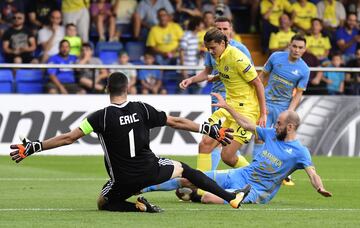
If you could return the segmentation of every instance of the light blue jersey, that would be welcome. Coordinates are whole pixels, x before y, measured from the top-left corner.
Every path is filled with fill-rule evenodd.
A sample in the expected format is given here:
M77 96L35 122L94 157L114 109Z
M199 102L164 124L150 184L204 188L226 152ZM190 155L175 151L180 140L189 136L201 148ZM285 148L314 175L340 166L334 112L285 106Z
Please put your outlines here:
M225 99L226 94L225 92L225 88L221 80L219 80L212 83L212 87L211 92L221 94L224 99ZM212 74L215 75L217 74L216 65L215 59L213 58L209 52L206 52L205 55L204 61L205 61L204 65L207 67L212 67L213 69ZM241 51L253 62L251 56L250 52L247 48L246 46L239 42L232 39L229 42L230 45L235 47ZM212 97L212 103L216 103L217 102L216 98ZM212 107L213 111L212 109L213 113L217 108L216 107Z
M266 63L263 70L270 73L268 83L265 89L265 93L266 103L271 105L275 105L287 109L289 106L291 101L294 88L303 89L305 92L309 78L310 70L306 63L300 58L294 62L289 62L289 52L274 52L270 57Z
M312 163L310 153L306 147L301 144L298 140L290 141L277 141L275 129L271 128L265 128L257 127L256 132L259 138L260 139L265 142L263 149L256 156L251 164L246 167L221 171L216 171L206 172L207 175L212 178L222 187L230 191L242 188L247 184L251 184L252 188L248 196L245 198L244 203L267 203L273 198L278 191L284 179L293 172L298 169L303 169L312 166Z

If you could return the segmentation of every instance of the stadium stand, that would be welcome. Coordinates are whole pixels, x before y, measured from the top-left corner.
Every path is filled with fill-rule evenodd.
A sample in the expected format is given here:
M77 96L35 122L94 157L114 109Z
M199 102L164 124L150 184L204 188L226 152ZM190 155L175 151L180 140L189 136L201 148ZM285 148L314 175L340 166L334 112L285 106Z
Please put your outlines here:
M41 70L37 69L20 69L16 71L16 76L15 80L16 84L16 90L15 88L16 93L28 94L39 93L43 93L44 91L44 80L43 73Z
M2 69L0 69L0 93L12 93L13 91L13 75L12 70Z
M143 55L145 51L145 46L143 42L135 41L130 41L125 44L125 50L127 53L129 57L131 62L136 62L140 60Z
M98 57L99 55L99 57L103 63L104 64L112 64L117 61L118 54L123 48L123 47L122 43L118 42L98 42L96 46L95 52Z

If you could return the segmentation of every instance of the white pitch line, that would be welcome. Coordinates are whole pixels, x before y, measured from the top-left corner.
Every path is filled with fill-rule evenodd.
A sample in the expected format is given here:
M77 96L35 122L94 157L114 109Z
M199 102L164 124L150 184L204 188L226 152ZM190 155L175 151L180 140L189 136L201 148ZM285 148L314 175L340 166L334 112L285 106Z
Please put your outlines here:
M360 211L360 208L241 208L237 210L228 208L228 209L221 208L217 209L211 208L180 208L182 209L176 208L164 208L165 211L326 211L339 211L356 212ZM65 211L83 211L88 209L61 208L0 208L0 212L22 211L56 211L60 212ZM96 211L95 208L94 211Z

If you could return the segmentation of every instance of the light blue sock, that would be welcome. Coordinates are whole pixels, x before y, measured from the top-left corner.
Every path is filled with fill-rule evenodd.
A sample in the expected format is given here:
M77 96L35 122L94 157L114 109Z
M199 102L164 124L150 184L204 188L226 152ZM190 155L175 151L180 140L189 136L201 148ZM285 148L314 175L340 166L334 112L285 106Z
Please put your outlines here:
M154 191L167 191L176 190L176 189L181 187L180 183L180 179L178 178L174 178L162 183L157 185L153 185L145 188L142 190L140 191L143 193Z
M211 171L212 170L216 170L221 159L221 148L217 147L212 151L211 155L212 163Z
M257 155L258 154L262 151L263 147L263 144L258 144L256 143L255 142L252 156L253 160L254 160L254 159Z

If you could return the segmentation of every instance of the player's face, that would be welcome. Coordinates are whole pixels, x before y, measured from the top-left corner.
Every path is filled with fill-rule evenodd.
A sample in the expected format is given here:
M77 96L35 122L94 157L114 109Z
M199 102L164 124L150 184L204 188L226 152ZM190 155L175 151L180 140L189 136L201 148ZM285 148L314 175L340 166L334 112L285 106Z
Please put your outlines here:
M287 135L287 124L288 126L286 119L286 115L285 113L281 113L278 118L276 124L275 123L276 136L279 141L284 141Z
M290 49L290 57L293 59L297 59L301 58L301 57L305 52L306 51L305 42L301 40L293 40L290 44L289 51Z
M213 40L209 42L204 43L209 52L215 59L220 57L223 52L224 52L225 48L225 41L221 41L221 43L218 43Z
M216 22L215 24L216 28L220 30L221 32L227 36L228 40L230 40L232 32L233 32L232 27L229 22Z

